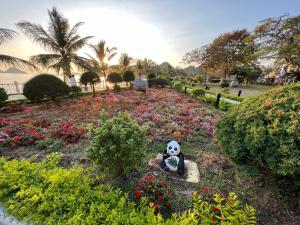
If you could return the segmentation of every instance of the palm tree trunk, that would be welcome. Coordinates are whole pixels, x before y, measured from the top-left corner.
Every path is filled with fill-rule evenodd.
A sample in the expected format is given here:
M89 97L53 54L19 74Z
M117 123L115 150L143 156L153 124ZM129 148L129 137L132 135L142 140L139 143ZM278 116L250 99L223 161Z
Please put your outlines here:
M69 64L66 68L63 68L64 82L66 82L66 77L70 78L71 76L71 69Z
M105 70L103 70L103 74L105 82L106 88L108 90L109 90L108 83L107 84L107 79Z

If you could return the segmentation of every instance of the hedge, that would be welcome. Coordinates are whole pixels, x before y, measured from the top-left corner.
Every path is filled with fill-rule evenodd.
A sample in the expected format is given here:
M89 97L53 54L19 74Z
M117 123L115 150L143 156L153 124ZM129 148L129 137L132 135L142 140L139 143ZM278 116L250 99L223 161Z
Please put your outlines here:
M279 87L271 90L259 96L246 100L229 112L225 114L217 125L217 135L218 141L221 146L223 152L239 165L250 169L254 168L266 170L272 174L278 176L290 176L296 179L300 177L300 97L300 83L292 85Z
M128 200L128 195L108 185L96 185L96 181L91 169L84 170L82 167L63 168L57 165L60 159L58 154L49 155L46 161L33 163L27 160L16 160L8 161L0 156L0 203L7 209L7 213L11 215L20 221L31 224L58 225L79 225L83 224L87 225L110 224L126 224L177 225L209 224L217 222L223 222L229 225L252 224L256 224L255 211L253 207L247 205L243 207L239 202L235 194L230 192L227 198L215 193L208 199L200 195L194 194L194 204L192 209L183 212L179 214L174 213L169 219L163 219L162 215L155 212L155 207L146 205L146 199L142 199L142 204L137 207L133 202Z

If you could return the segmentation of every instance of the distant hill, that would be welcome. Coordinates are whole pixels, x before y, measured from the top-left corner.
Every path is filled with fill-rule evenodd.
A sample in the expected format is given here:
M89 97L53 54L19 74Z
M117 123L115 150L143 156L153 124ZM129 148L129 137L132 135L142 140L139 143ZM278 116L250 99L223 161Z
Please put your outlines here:
M5 71L0 71L0 73L20 73L25 74L27 73L23 71L13 67L10 68Z
M184 67L183 71L190 74L198 74L202 73L202 70L198 67L193 66L189 66L185 68Z
M170 63L166 62L164 62L160 64L159 67L163 69L167 69L171 67L172 69L173 67Z

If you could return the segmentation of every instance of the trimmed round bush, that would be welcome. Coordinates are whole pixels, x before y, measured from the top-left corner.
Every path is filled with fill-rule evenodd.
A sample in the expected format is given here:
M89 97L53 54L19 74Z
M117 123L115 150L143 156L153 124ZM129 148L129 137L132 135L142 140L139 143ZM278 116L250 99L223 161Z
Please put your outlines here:
M156 75L154 73L150 73L147 77L147 79L152 79L156 78Z
M149 87L155 86L156 87L162 87L162 88L169 84L168 80L167 80L163 78L152 78L154 79L149 79L148 81Z
M117 175L126 174L141 164L145 152L146 136L146 126L140 126L137 122L133 120L127 112L119 112L114 118L108 118L107 114L102 110L100 117L99 126L91 131L92 135L91 141L91 145L88 151L89 158L96 162L102 170L106 170Z
M294 85L279 87L274 89L262 95L245 100L237 107L235 107L224 115L217 125L217 138L223 152L228 156L236 163L249 171L254 168L266 170L275 175L279 175L295 177L300 175L300 95L300 83Z
M95 94L95 85L94 87L95 83L96 83L100 81L100 79L97 73L93 72L89 72L91 71L87 72L86 72L81 75L80 79L80 83L84 84L86 87L89 83L93 90L93 95L95 96L96 92Z
M225 81L225 82L220 84L221 89L222 88L226 88L230 86L229 83L230 82Z
M182 83L178 81L179 82L175 82L174 84L174 88L180 91L182 91L183 87L184 87L183 83Z
M114 85L114 89L117 89L118 88L117 84L123 81L123 78L122 77L119 73L114 72L110 73L107 77L107 81L110 83L113 83Z
M86 72L82 74L80 78L80 83L81 83L86 86L89 84L92 85L100 81L100 79L97 73L93 72Z
M30 100L35 101L39 101L45 98L50 98L54 100L58 97L63 96L68 94L70 90L66 83L65 83L60 79L57 77L53 75L46 74L42 74L32 78L24 84L23 92L24 96Z
M7 100L8 98L8 96L4 88L0 88L0 104Z
M123 80L128 83L129 82L134 81L135 77L134 72L130 70L128 70L124 72L123 76Z

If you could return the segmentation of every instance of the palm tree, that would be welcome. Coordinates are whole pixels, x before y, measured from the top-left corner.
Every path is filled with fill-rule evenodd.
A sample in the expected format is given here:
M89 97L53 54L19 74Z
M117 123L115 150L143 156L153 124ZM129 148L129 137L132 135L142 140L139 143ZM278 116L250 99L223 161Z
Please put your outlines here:
M154 70L157 65L153 60L146 58L145 59L141 60L143 59L137 59L136 63L136 67L138 71L139 74L143 73L141 72L147 73L154 72Z
M109 48L111 47L106 46L106 42L103 40L98 43L99 44L94 45L90 45L95 55L95 57L88 55L89 57L89 63L92 67L91 69L97 72L102 72L103 75L105 80L106 87L108 88L107 79L107 71L109 67L109 61L117 54L116 50L118 49L115 47Z
M129 65L130 66L133 59L132 57L128 56L128 54L126 53L122 53L120 57L119 62L120 67L123 72L128 69Z
M18 23L17 26L28 36L35 42L41 45L45 49L51 52L51 54L41 54L30 57L30 62L40 66L47 69L53 69L59 74L60 70L62 70L64 75L64 79L71 76L72 63L79 69L83 69L87 67L86 63L86 59L77 55L76 52L83 47L92 36L85 37L81 38L77 33L78 29L83 23L81 22L77 23L71 28L68 20L63 15L59 13L55 7L48 11L50 19L49 25L47 29L44 29L41 25L32 23L25 21Z
M27 61L24 60L16 57L5 55L0 54L0 66L6 67L11 66L18 67L16 68L22 69L27 68L31 70L33 70L37 69L35 66ZM16 32L12 30L1 28L0 29L0 45L4 43L4 42L8 40L13 39L16 34Z

